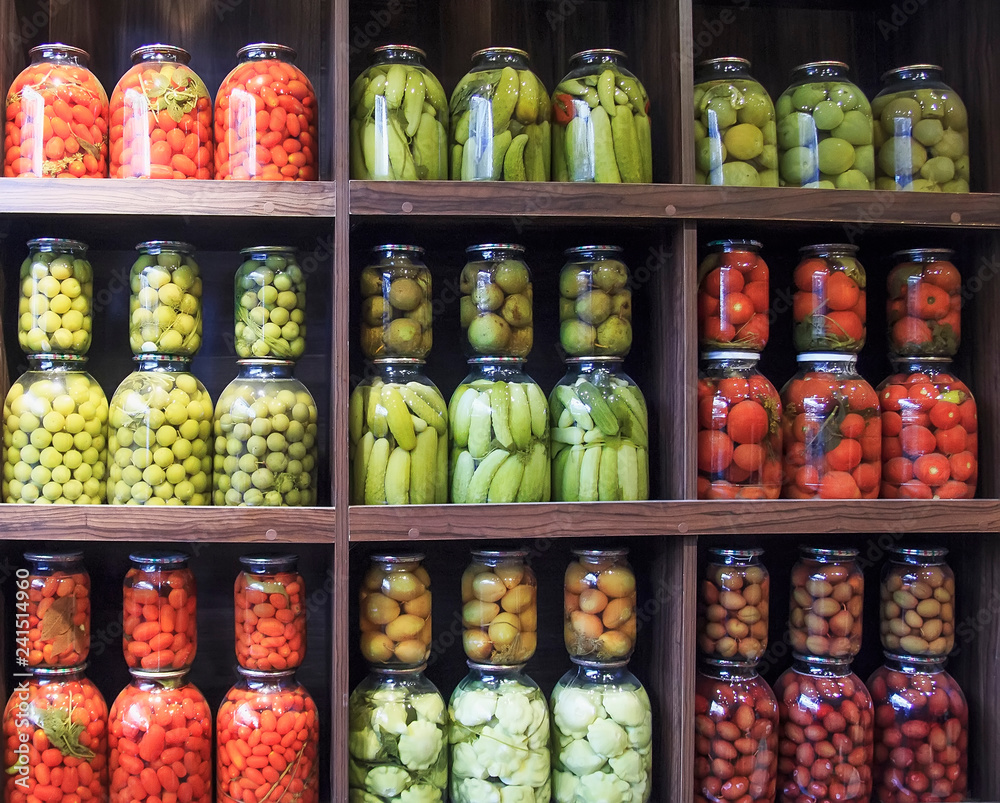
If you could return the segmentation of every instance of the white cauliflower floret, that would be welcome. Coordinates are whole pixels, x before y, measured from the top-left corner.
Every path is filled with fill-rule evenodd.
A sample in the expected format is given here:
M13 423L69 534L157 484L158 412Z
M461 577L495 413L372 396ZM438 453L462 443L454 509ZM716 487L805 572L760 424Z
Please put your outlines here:
M552 782L553 790L553 795L557 803L571 803L575 800L579 782L579 777L570 772L562 772L557 770L553 774Z
M420 718L439 724L443 721L444 707L444 702L441 696L436 693L426 693L415 695L410 702Z
M614 773L623 780L631 784L634 784L644 780L645 776L645 769L643 757L634 750L629 749L616 758L609 759L609 763Z
M500 789L500 803L536 803L536 799L535 790L529 786L505 786ZM548 803L549 797L543 798L536 798L541 803Z
M371 724L373 728L399 735L405 732L407 727L407 712L405 707L402 703L394 702L386 702L373 709L371 716Z
M454 703L453 717L461 724L469 728L488 723L494 716L497 704L497 696L494 692L487 690L463 692Z
M620 756L628 746L628 735L621 726L609 719L602 719L594 722L588 727L587 738L596 753L609 758Z
M506 784L516 786L520 785L534 787L542 785L548 777L550 772L550 757L547 751L538 751L530 753L516 764L512 765L499 775L500 779Z
M479 754L472 743L464 742L455 745L452 751L452 775L460 777L484 780L488 775L486 768L482 762Z
M428 769L435 763L438 758L443 745L443 734L441 729L432 723L421 720L416 720L408 725L405 734L400 737L398 744L399 756L403 763L410 769L415 771Z
M366 790L382 798L389 798L399 796L410 785L411 781L409 774L403 768L396 766L378 766L369 771L365 780Z
M597 755L590 744L586 739L576 739L560 751L559 757L562 765L576 775L581 776L596 772L604 766L606 759L602 756Z
M639 695L635 692L627 690L618 690L604 692L603 704L610 717L621 726L634 727L641 724L645 714L649 711L648 707L644 706Z
M585 734L589 725L599 718L604 716L604 711L600 701L601 694L594 694L574 689L564 689L557 696L553 710L555 722L557 729L565 733L579 737Z
M349 735L349 751L350 755L358 759L366 761L373 761L377 759L382 749L382 744L377 734L370 728L365 728L360 731L351 731Z
M515 735L521 735L527 732L532 722L532 709L529 701L524 694L507 694L502 696L499 705L497 705L495 714L502 728L510 734Z
M501 803L500 793L494 785L482 780L470 778L462 781L453 788L454 803Z
M443 795L441 790L429 784L417 784L405 790L399 798L399 803L440 803L443 799Z
M583 803L628 803L632 800L631 791L629 785L612 774L598 772L580 778L580 785L577 791L577 800Z

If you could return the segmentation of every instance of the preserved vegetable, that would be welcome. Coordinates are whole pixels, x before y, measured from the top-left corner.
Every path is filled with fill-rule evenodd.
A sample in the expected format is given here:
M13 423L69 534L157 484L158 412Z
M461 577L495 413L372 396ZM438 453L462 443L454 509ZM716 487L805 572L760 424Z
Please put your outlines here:
M890 550L890 560L883 567L880 591L880 629L882 645L885 650L895 654L934 658L947 656L955 647L955 575L944 559L949 550L942 548L919 549L898 547Z
M259 246L241 250L244 261L237 271L235 282L235 349L239 358L266 358L297 360L306 350L306 281L294 249L274 246Z
M600 356L624 357L629 352L632 341L632 294L629 288L630 276L627 266L621 260L622 248L618 246L581 246L564 251L567 261L560 272L560 344L569 357Z
M954 357L958 350L961 336L961 275L952 261L955 252L947 249L922 249L895 252L894 257L897 263L888 276L887 322L889 334L888 341L890 354L904 356Z
M154 672L190 669L197 651L197 593L194 575L187 565L188 556L182 553L132 553L129 557L132 564L126 575L123 586L123 647L126 663L130 668Z
M131 268L130 281L131 288L129 338L133 354L137 355L150 353L164 355L194 356L202 344L202 284L199 267L191 255L194 249L187 243L171 241L148 241L135 246L140 255Z
M497 551L473 550L471 563L464 572L461 579L463 632L463 645L470 662L498 667L523 664L533 656L537 645L537 581L534 573L525 561L527 552L523 550Z
M21 288L18 310L18 343L26 354L56 353L85 355L90 348L92 327L93 268L86 257L87 245L79 241L54 238L40 238L28 241L29 255L22 264L20 272Z
M864 577L856 559L859 552L854 548L840 549L800 547L801 556L792 569L789 624L792 649L799 653L847 661L853 660L860 650L862 633L862 612L864 593Z
M856 258L857 246L840 244L808 246L800 249L801 259L794 273L795 290L793 295L794 345L799 352L814 351L856 353L864 346L866 339L866 274L864 268Z
M738 549L711 548L705 579L700 583L698 605L698 648L703 656L722 662L757 662L763 657L768 641L770 579L766 569L758 560L764 550L758 548Z
M301 665L306 652L306 625L305 590L303 578L297 571L297 555L255 555L240 557L240 563L245 567L238 576L234 588L235 628L235 646L238 662L244 669L260 672L282 672L294 669Z
M634 648L637 622L636 611L637 597L635 576L627 560L628 549L587 550L579 549L573 551L577 557L567 568L564 579L564 636L566 648L572 658L596 663L618 663L629 658Z
M27 645L23 645L19 639L17 652L20 659L27 652L27 667L74 667L83 663L89 655L91 622L90 577L83 563L83 552L60 553L28 552L23 557L32 564L27 577L27 600L23 603L18 595L18 629L23 621L27 626Z
M360 280L362 304L360 332L362 353L371 359L402 358L423 359L428 355L433 344L432 280L430 272L422 261L424 250L418 246L387 244L374 247L371 263L363 269Z
M702 260L698 270L699 283L698 300L699 344L706 349L745 350L758 353L766 346L769 335L769 267L759 255L761 244L753 240L718 240L708 243L709 254Z
M533 345L533 295L531 274L523 258L524 246L509 244L486 244L466 248L468 260L460 276L460 316L465 350L469 356L484 355L495 357L527 357Z
M421 564L424 554L408 554L404 555L376 555L371 557L371 565L364 578L359 597L360 609L361 653L372 665L410 668L425 664L430 654L432 627L431 612L432 600L430 576Z

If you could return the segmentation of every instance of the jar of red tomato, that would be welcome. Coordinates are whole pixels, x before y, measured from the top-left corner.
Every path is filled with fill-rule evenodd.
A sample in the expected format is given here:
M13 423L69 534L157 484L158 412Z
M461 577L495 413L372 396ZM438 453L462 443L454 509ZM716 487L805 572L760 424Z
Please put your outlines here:
M110 803L129 803L156 798L205 803L212 803L212 717L208 704L201 692L189 681L186 670L159 672L132 670L132 682L116 697L109 715L108 737L110 778Z
M888 275L887 323L890 353L902 356L925 356L954 357L958 350L961 333L961 275L953 263L954 251L947 249L920 248L895 252L896 265Z
M88 657L90 646L90 577L83 563L83 552L75 551L65 553L37 552L25 553L24 558L32 565L28 571L26 591L18 584L16 626L18 631L27 631L28 642L26 652L18 640L18 660L27 652L27 667L71 667L81 664Z
M240 557L240 561L244 568L236 580L234 594L235 614L236 652L240 666L246 669L265 671L280 671L297 668L304 659L306 647L306 613L304 605L305 591L303 577L297 572L297 555L257 555Z
M245 46L238 51L239 64L224 80L216 97L214 126L215 134L215 173L217 179L271 180L294 181L318 179L316 96L308 77L293 64L296 54L292 48L279 44L259 43Z
M698 498L705 499L761 498L776 499L780 495L782 440L781 420L782 408L777 389L756 369L759 353L720 351L704 353L698 391Z
M761 548L737 549L711 548L705 579L700 583L698 613L698 644L700 652L707 657L725 661L758 662L767 648L769 615L769 574L760 561Z
M773 801L775 797L779 717L777 700L771 689L752 666L715 659L703 660L696 678L695 711L695 803L723 803L727 801Z
M946 548L908 548L898 547L890 550L890 560L883 566L880 596L880 629L882 645L887 652L934 658L947 656L954 648L955 618L955 578L953 572L944 559L948 552Z
M152 44L135 49L131 55L133 65L118 82L111 96L110 107L111 121L110 136L111 176L117 178L212 179L214 170L212 130L212 102L205 84L188 65L190 54L181 48L163 44Z
M83 50L62 44L44 44L30 49L31 64L14 80L7 96L6 107L4 175L8 177L25 176L67 178L94 178L107 177L109 103L105 90L87 66L89 55Z
M761 244L754 240L718 240L708 243L709 254L703 259L699 267L698 313L699 341L702 348L711 349L744 350L758 352L766 345L769 334L769 267L759 255Z
M779 732L777 786L779 803L829 803L854 800L867 803L872 791L873 722L874 716L871 696L863 683L852 671L847 660L800 655L795 654L793 666L778 679L774 689L779 708Z
M799 559L792 569L789 620L790 641L794 652L819 656L827 656L841 660L853 660L860 651L862 639L862 615L864 592L864 577L857 560L858 550L851 548L839 549L817 548L801 546Z
M800 249L801 260L794 273L795 290L793 295L794 345L798 352L818 351L856 353L864 346L866 337L866 276L864 267L856 258L857 246L845 244L822 244L809 246Z
M182 553L164 552L134 553L129 556L132 564L126 575L123 586L123 649L127 665L131 668L156 671L187 669L192 665L197 649L197 599L195 578L188 565L188 556Z
M951 360L944 358L913 358L893 360L894 372L879 387L879 397L882 410L882 473L881 494L883 498L974 498L978 472L978 427L976 403L968 387L951 373Z
M874 778L876 798L882 803L957 801L968 799L967 755L968 739L968 706L962 690L945 668L946 658L919 658L886 653L886 663L872 675L868 682L875 709Z
M787 498L869 499L878 497L881 471L882 428L878 394L857 372L855 355L832 353L807 353L797 355L798 373L781 389L784 468L782 495Z

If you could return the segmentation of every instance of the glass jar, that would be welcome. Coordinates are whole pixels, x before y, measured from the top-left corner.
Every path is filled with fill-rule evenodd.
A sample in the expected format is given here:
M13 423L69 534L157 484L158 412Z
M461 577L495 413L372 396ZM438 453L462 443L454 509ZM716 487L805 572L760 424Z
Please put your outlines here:
M847 78L849 66L838 61L818 61L797 66L792 73L792 83L777 100L776 107L781 186L805 187L831 189L872 189L875 176L872 109L863 92Z
M372 180L443 180L448 178L448 138L449 104L442 85L424 64L426 53L417 46L394 44L374 48L371 65L354 81L350 94L350 127L351 179Z
M132 351L135 355L152 353L192 357L198 350L202 340L202 284L199 267L192 256L194 249L190 244L174 241L148 241L135 246L140 255L130 270L130 313L129 338Z
M845 661L852 661L860 651L862 639L862 615L864 592L864 577L857 560L858 550L853 548L833 549L800 546L800 558L792 568L789 622L791 647L795 652Z
M885 665L877 670L869 680L875 711L874 773L876 798L885 803L900 803L916 800L929 801L966 800L968 793L968 706L961 688L945 669L946 658L917 658L886 653Z
M128 803L149 797L148 787L193 803L212 803L212 715L205 697L189 679L186 670L163 672L132 670L132 679L113 702L109 716L110 803Z
M954 251L947 249L918 248L895 252L893 256L897 263L887 278L888 297L887 304L888 342L890 354L904 356L921 356L954 357L958 350L961 333L961 275L953 263Z
M214 429L215 441L213 503L218 506L307 506L316 505L318 449L317 406L308 389L292 375L294 363L290 361L268 360L239 360L239 374L221 394L215 409Z
M281 44L258 43L245 46L237 52L238 65L224 79L216 96L214 117L215 145L215 175L216 179L302 181L318 179L317 98L309 78L293 63L297 52Z
M282 672L295 669L301 665L306 652L307 636L304 580L297 570L297 555L286 554L282 555L255 555L239 557L243 568L236 580L234 590L235 626L235 646L238 662L243 669L261 672Z
M563 253L567 259L560 272L560 344L569 357L594 356L624 357L629 352L632 341L632 295L629 287L630 275L627 267L621 260L623 248L616 246L583 246L568 249Z
M769 267L759 255L761 244L754 240L717 240L708 243L709 254L699 264L698 319L700 347L708 349L744 350L758 353L766 346L769 335Z
M698 388L698 499L778 499L781 490L782 432L782 404L776 389L757 369L759 354L739 351L717 351L704 354Z
M635 575L627 560L628 549L605 549L601 550L573 549L575 559L568 565L564 578L564 638L566 648L572 660L578 659L598 663L616 663L631 658L635 643L637 619L636 615L637 599Z
M112 178L212 179L214 171L212 128L212 102L204 82L188 65L191 55L183 48L162 44L153 44L138 48L131 53L132 66L120 79L112 94L110 104L110 136L111 174Z
M212 497L212 401L205 387L188 369L190 364L187 359L152 354L134 358L139 367L117 387L109 408L108 500L110 504L193 505L209 505Z
M92 322L93 272L91 264L86 257L87 245L79 241L55 238L39 238L28 241L29 253L20 268L20 296L18 310L18 343L26 354L45 353L86 354L91 344Z
M45 552L27 552L23 558L31 564L24 586L19 579L15 619L19 635L26 631L27 645L18 640L17 649L18 666L25 656L27 667L74 667L83 663L89 655L91 621L90 578L83 562L83 551L61 553Z
M415 799L432 803L445 800L448 783L448 722L445 701L435 686L423 674L426 664L422 663L410 668L374 668L352 693L349 700L348 775L351 795L385 803L400 800L404 790Z
M632 379L621 370L621 357L583 357L566 359L567 373L554 388L549 400L552 444L552 495L555 501L627 501L649 499L648 453L649 449L647 408L643 395Z
M856 258L858 246L843 244L825 244L799 248L800 261L794 272L795 290L793 294L794 346L798 352L816 351L840 352L857 354L864 346L866 339L866 270Z
M695 724L694 803L723 803L730 800L773 801L775 797L779 719L777 699L769 686L758 674L754 666L710 658L701 664L696 680L695 703Z
M550 761L550 721L547 703L537 684L523 673L523 664L499 666L468 661L469 673L454 690L448 708L450 753L451 757L450 796L452 803L481 803L486 800L500 800L511 795L520 800L545 801L551 800Z
M698 184L777 187L779 182L775 108L765 89L750 74L750 62L743 58L725 57L700 62L695 68L694 109L695 179Z
M359 606L362 656L372 665L394 667L413 667L425 664L430 655L432 594L430 576L422 565L423 553L396 555L373 555L359 594Z
M556 87L552 97L552 115L555 128L552 135L553 180L607 183L651 183L653 179L649 108L650 102L644 86L624 65L626 54L619 50L603 48L579 52L570 57L570 71Z
M548 502L551 495L551 466L549 452L549 415L548 404L540 387L522 371L523 360L515 358L483 358L469 359L472 370L455 391L449 404L449 421L451 445L450 474L451 501L457 503L512 502Z
M235 281L235 349L239 358L268 358L297 360L304 354L306 343L306 280L294 249L282 246L258 246L241 250L244 260L237 271Z
M882 646L887 652L932 658L947 656L954 649L955 635L955 578L953 572L944 559L948 552L946 548L927 548L923 549L898 547L890 550L890 561L883 565L880 592L880 627Z
M883 88L872 102L872 110L878 121L875 127L875 144L878 151L876 188L882 190L936 191L966 193L970 191L968 114L962 99L942 81L943 69L937 65L917 64L888 71L882 77Z
M552 730L552 782L554 799L560 803L582 803L599 800L629 800L635 803L645 803L650 799L652 788L652 710L648 695L641 683L630 673L625 660L609 663L596 663L573 658L576 665L557 682L551 694Z
M240 678L227 694L218 711L216 723L216 800L220 803L245 803L248 794L257 800L278 803L320 803L319 752L319 714L313 698L296 679L292 670L259 672L240 667ZM267 773L248 764L245 758L252 754L265 758L276 773ZM287 734L297 734L290 740Z
M87 358L73 355L40 355L28 356L29 369L11 387L4 404L4 434L3 499L7 502L77 504L100 504L106 500L107 441L109 405L101 387L85 369Z
M152 671L188 670L192 665L197 649L197 594L195 578L188 564L188 555L166 551L129 554L131 565L123 583L123 650L128 668Z
M878 396L870 384L857 374L855 355L816 352L797 355L799 371L781 390L784 482L782 491L785 498L873 499L878 497L881 477L882 425Z
M31 64L14 79L7 96L6 110L4 175L8 177L25 176L67 178L102 178L108 175L108 133L109 105L106 93L97 78L87 67L90 57L84 50L62 44L43 44L30 49Z
M944 358L914 358L892 360L894 371L878 388L882 414L882 477L881 494L883 498L974 498L978 474L978 427L976 403L968 387L951 372L951 360Z
M523 258L524 246L510 244L484 244L466 248L467 260L460 277L460 314L465 352L470 356L483 355L497 357L527 357L533 345L533 294L531 273Z
M495 47L474 52L471 69L458 83L450 98L450 177L454 180L548 181L551 170L551 112L549 96L542 82L530 69L528 53L515 48Z
M710 548L704 581L700 585L698 612L698 647L703 656L718 661L755 663L763 657L768 645L769 601L770 580L768 570L759 562L764 550L759 548L743 549Z
M30 677L15 686L5 708L3 719L5 737L6 799L10 801L59 800L71 799L101 801L108 798L108 707L96 686L83 675L86 663L73 667L33 669ZM63 780L58 786L52 780L61 776Z
M523 550L486 551L473 549L471 562L463 573L461 583L464 650L471 662L496 666L522 665L534 655L537 644L537 578L525 559L528 553Z
M831 803L835 801L868 801L872 790L872 773L874 718L872 699L864 684L852 671L847 660L800 655L795 655L793 665L777 681L773 689L779 705L780 734L778 748L777 800L783 802Z
M386 244L373 248L370 264L363 269L360 281L362 303L360 333L362 353L370 359L385 358L405 358L424 359L429 353L433 344L432 280L430 272L423 262L424 248L408 245Z

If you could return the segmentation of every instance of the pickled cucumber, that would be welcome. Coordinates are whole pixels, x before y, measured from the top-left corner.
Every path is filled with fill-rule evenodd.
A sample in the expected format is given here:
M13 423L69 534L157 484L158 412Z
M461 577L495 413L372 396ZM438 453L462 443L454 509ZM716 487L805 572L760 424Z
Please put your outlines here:
M305 318L306 290L305 276L292 249L265 247L245 249L241 252L245 260L237 271L235 289L235 349L239 358L272 358L295 361L305 353L306 322Z
M85 258L87 246L77 241L44 238L28 242L30 253L20 267L21 289L18 308L18 342L26 354L86 354L91 342L92 320L93 272L90 262Z
M129 340L134 355L153 354L192 356L200 349L202 337L202 282L198 265L191 256L193 248L185 243L153 241L137 245L140 255L132 267L130 277L130 309Z

